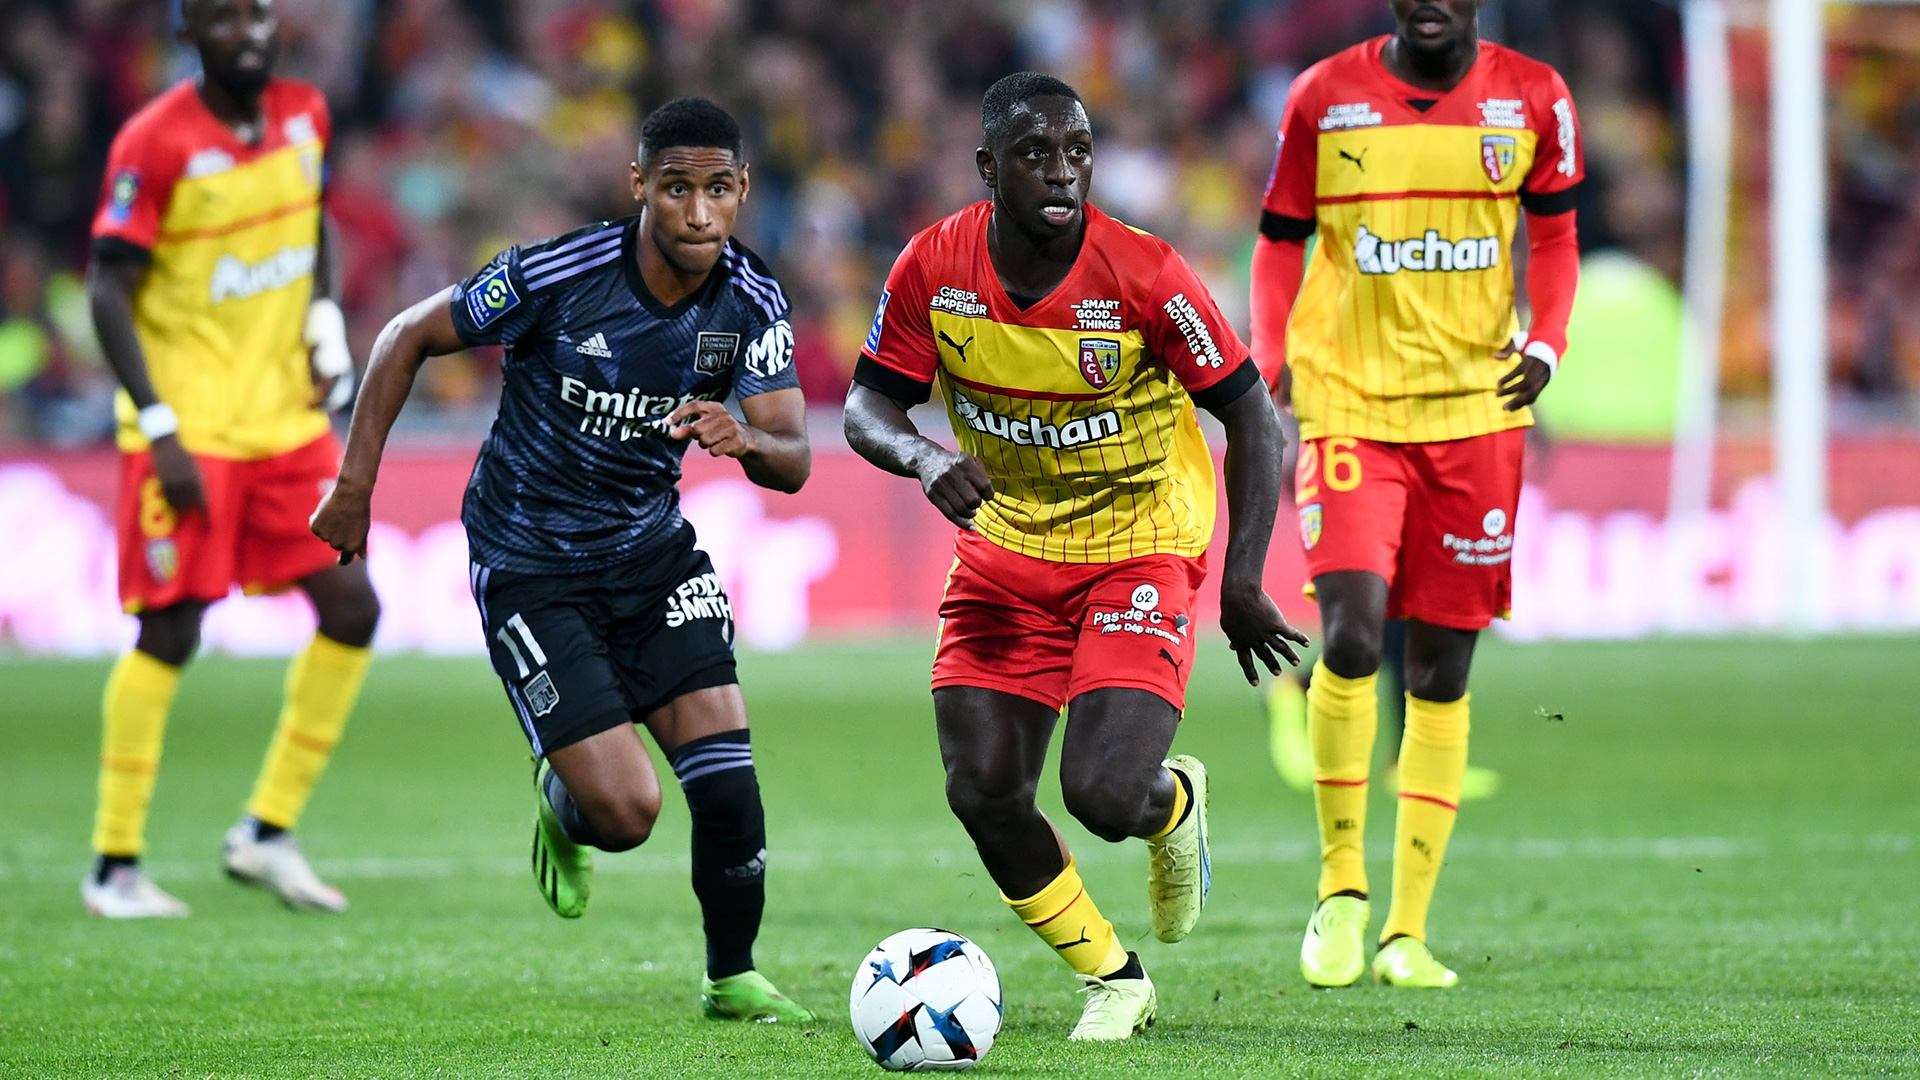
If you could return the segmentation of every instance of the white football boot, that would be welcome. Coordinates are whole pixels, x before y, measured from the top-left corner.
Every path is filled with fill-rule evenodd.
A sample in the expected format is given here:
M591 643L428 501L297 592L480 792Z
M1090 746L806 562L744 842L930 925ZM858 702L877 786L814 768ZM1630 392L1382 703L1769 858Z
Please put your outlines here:
M275 892L289 907L299 910L345 911L349 903L340 891L320 880L309 864L292 832L283 832L269 839L257 839L252 822L244 819L225 834L222 857L227 874L237 880L261 886Z
M98 881L91 867L83 880L81 894L85 906L92 913L101 917L118 919L153 918L179 918L189 916L190 906L157 887L137 865L119 865L110 870L104 881Z

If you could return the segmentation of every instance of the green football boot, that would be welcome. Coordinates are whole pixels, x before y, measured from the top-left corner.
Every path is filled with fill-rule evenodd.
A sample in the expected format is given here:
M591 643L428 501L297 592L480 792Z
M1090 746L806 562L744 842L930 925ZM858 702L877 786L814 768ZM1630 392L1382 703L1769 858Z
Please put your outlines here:
M1205 767L1191 755L1179 755L1164 762L1168 769L1185 776L1193 793L1186 818L1163 838L1148 840L1150 921L1157 939L1170 944L1184 939L1193 929L1210 893L1211 873L1207 814L1210 788Z
M794 1024L814 1023L815 1014L785 997L761 974L752 970L717 980L702 977L702 1005L705 1016L711 1019Z
M593 866L591 849L576 843L566 836L545 793L545 779L551 772L551 767L543 757L535 765L535 783L537 808L533 832L531 863L536 884L541 894L555 913L565 918L577 918L584 914L590 897Z
M1384 944L1376 955L1372 967L1375 983L1399 987L1444 989L1457 986L1458 975L1436 960L1426 945L1418 939L1402 936Z
M1321 901L1310 919L1301 949L1300 968L1305 979L1314 986L1324 988L1344 987L1354 982L1364 969L1364 938L1370 915L1370 906L1367 900L1352 896L1336 895Z
M1293 790L1305 792L1313 790L1313 761L1308 729L1306 695L1297 679L1288 674L1270 679L1265 701L1269 722L1269 750L1272 764L1285 784Z

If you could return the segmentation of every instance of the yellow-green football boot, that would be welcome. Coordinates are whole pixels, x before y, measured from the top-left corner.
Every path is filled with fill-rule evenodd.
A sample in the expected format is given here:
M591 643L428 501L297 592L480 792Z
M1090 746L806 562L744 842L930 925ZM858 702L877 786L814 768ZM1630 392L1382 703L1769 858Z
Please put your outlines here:
M1157 1016L1157 996L1152 982L1138 965L1138 956L1130 952L1128 967L1138 971L1138 977L1101 977L1082 974L1077 976L1086 984L1081 992L1087 996L1082 1016L1068 1037L1075 1041L1121 1041L1152 1026Z
M762 975L752 970L720 979L702 978L702 1005L704 1014L710 1019L795 1024L808 1024L816 1020L813 1013L784 996Z
M1375 983L1399 987L1444 989L1457 986L1458 975L1436 960L1423 941L1403 935L1383 945L1375 957L1372 967Z
M1269 722L1269 748L1272 764L1285 784L1295 791L1311 791L1313 786L1313 761L1308 729L1306 695L1298 680L1285 674L1272 678L1264 699Z
M1354 896L1336 895L1319 902L1311 917L1301 946L1300 969L1305 979L1313 986L1324 988L1344 987L1353 983L1365 969L1364 940L1370 916L1370 906L1367 900Z
M535 765L535 783L537 808L533 832L531 863L537 887L555 913L565 918L577 918L584 914L589 901L593 865L591 849L575 842L566 836L545 793L546 779L552 767L542 758Z
M1207 811L1209 796L1208 778L1205 767L1191 755L1179 755L1165 761L1166 768L1185 776L1192 790L1187 817L1163 838L1148 840L1150 920L1157 939L1169 943L1182 941L1193 929L1210 893L1211 877Z

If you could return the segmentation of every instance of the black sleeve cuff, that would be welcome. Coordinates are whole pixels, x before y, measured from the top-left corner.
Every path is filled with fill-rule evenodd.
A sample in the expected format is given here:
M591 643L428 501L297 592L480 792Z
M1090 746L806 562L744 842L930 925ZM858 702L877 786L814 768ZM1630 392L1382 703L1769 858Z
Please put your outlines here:
M1317 227L1315 219L1290 217L1263 210L1260 225L1260 233L1267 238L1276 242L1295 241L1303 241L1312 235Z
M93 240L92 251L95 258L103 263L129 263L137 265L145 265L151 261L151 251L121 237L105 236Z
M1522 208L1528 213L1532 214L1550 216L1571 212L1575 209L1578 201L1578 184L1560 191L1542 194L1522 190L1519 197Z
M1215 411L1235 401L1261 381L1258 370L1251 358L1244 361L1235 371L1219 381L1199 391L1190 391L1189 394L1196 406Z
M880 393L895 401L911 404L927 403L931 396L932 383L915 380L881 364L863 353L858 360L853 378L854 382Z

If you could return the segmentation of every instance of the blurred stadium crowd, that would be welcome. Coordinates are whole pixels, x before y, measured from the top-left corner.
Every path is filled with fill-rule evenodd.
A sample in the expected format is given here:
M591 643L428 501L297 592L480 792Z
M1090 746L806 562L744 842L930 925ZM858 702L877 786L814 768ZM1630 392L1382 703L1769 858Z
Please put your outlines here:
M1380 0L283 0L283 73L319 83L336 113L328 206L345 234L345 303L359 357L394 311L468 273L501 247L632 210L625 174L646 109L680 93L706 93L734 109L747 125L753 189L742 236L773 262L794 301L802 383L816 404L838 402L889 262L910 233L984 193L973 170L980 91L1005 72L1030 67L1061 74L1085 94L1100 141L1094 199L1117 216L1167 237L1196 265L1244 333L1247 262L1281 109L1293 76L1313 61L1391 25ZM107 145L120 122L195 62L173 44L170 0L0 0L0 439L83 445L108 435L111 383L93 343L80 278ZM1556 416L1568 434L1660 438L1672 414L1643 379L1669 386L1678 338L1684 165L1678 16L1655 0L1492 0L1482 15L1483 34L1553 62L1566 74L1584 118L1590 172L1580 226L1588 264L1573 346L1597 374L1586 404ZM1920 22L1912 9L1834 15L1835 384L1873 415L1904 415L1920 372L1920 309L1901 301L1920 286ZM1725 385L1732 398L1766 393L1765 275L1741 269L1765 265L1764 34L1736 34L1737 186ZM492 413L499 357L475 354L429 364L409 418L415 428L469 432Z

